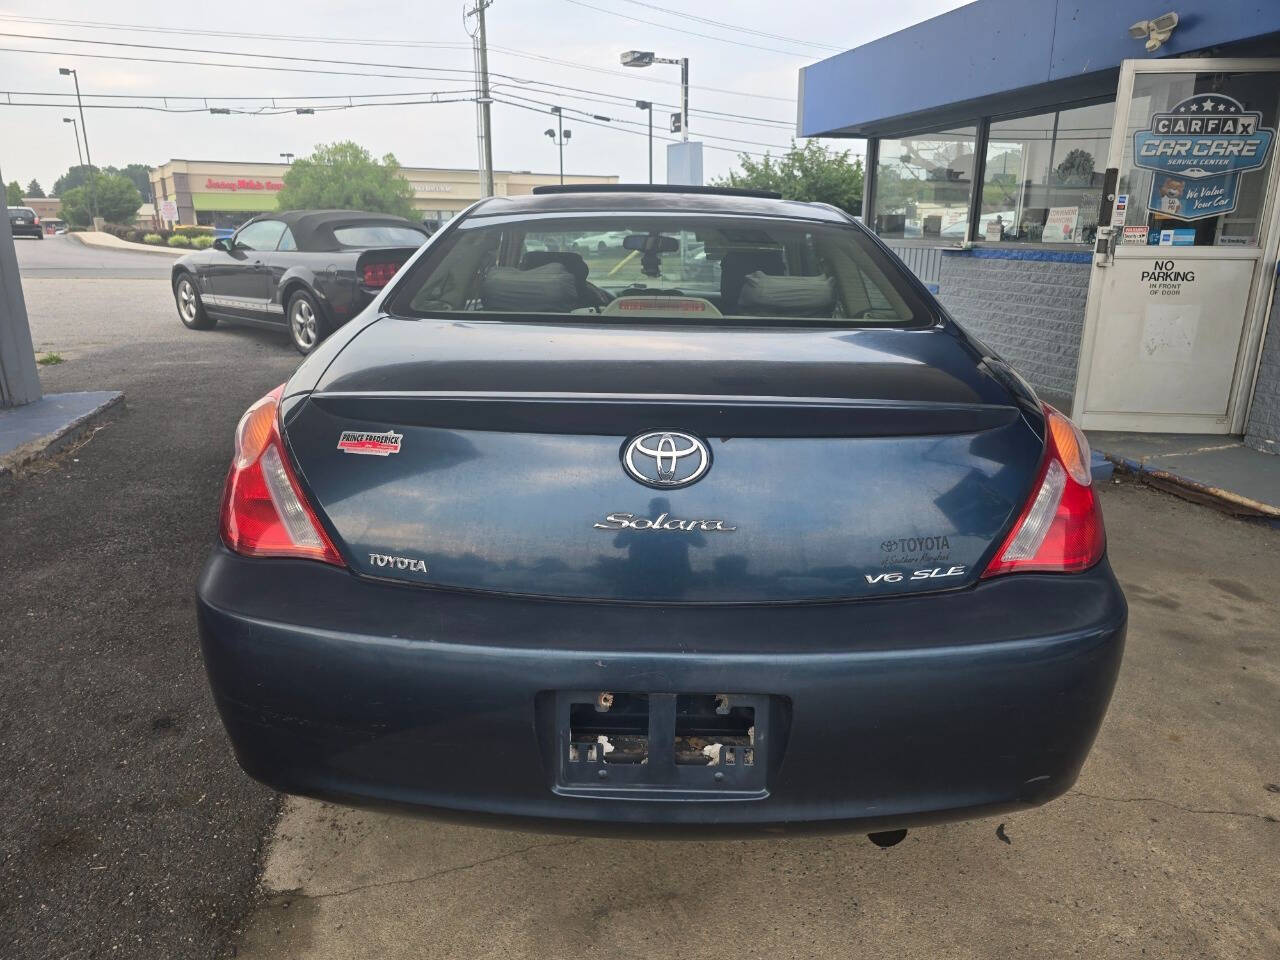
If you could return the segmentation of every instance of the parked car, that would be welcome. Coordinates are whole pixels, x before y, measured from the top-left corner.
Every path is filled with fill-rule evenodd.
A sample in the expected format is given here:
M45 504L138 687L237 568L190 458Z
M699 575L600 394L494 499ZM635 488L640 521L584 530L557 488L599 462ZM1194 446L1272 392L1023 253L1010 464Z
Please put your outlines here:
M836 208L708 188L579 187L484 200L448 224L364 310L243 416L222 502L220 535L198 584L198 625L213 694L241 765L252 776L284 792L588 833L628 830L860 830L889 846L909 827L1041 804L1072 786L1102 721L1121 662L1127 605L1109 566L1086 438L994 354L953 322L924 286L867 230ZM620 230L628 266L591 276L575 238ZM685 279L678 272L686 244L702 243L703 266Z
M181 322L191 329L207 330L221 320L262 324L287 329L295 348L309 354L322 340L361 311L428 237L425 227L395 216L342 210L320 210L269 214L248 221L229 237L216 239L210 248L183 256L172 265L172 285Z
M24 236L32 237L42 240L44 236L44 231L39 217L31 207L8 207L7 211L13 237Z

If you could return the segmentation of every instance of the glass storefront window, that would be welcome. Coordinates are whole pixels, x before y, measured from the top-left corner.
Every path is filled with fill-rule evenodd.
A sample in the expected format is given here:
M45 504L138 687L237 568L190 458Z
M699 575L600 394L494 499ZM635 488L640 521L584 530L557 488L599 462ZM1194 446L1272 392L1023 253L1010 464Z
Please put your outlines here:
M1280 72L1143 74L1136 75L1117 193L1130 196L1123 243L1143 243L1142 228L1146 227L1146 244L1256 246L1260 233L1280 102ZM1141 141L1144 155L1134 158L1135 140Z
M875 174L874 210L872 224L877 234L886 239L918 239L957 244L967 239L969 206L973 178L976 126L961 128L902 138L881 140Z
M978 240L1032 243L1092 243L1095 237L1114 114L1114 102L1086 106L1015 119L993 121L990 126L982 188L981 214L976 236Z

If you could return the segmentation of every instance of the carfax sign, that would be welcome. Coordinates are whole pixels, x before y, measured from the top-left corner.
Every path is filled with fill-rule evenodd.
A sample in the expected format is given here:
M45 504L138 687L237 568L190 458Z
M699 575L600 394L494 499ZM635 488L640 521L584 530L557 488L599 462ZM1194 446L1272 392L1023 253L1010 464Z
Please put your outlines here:
M1248 110L1235 98L1219 94L1198 94L1178 102L1169 111L1154 114L1149 128L1134 133L1134 166L1154 171L1149 207L1150 212L1187 222L1233 212L1236 207L1239 174L1265 167L1276 132L1262 126L1262 113Z

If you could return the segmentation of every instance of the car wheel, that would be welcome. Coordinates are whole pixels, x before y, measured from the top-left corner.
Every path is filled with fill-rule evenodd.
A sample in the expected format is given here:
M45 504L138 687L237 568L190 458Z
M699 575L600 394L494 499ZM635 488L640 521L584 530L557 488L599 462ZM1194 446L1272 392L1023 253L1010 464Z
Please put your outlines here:
M205 330L213 328L217 320L207 315L193 280L189 274L183 274L175 285L175 298L180 319L184 326L196 330Z
M290 337L296 349L303 354L308 354L332 332L322 309L311 293L304 291L299 291L290 298L288 308L288 322Z

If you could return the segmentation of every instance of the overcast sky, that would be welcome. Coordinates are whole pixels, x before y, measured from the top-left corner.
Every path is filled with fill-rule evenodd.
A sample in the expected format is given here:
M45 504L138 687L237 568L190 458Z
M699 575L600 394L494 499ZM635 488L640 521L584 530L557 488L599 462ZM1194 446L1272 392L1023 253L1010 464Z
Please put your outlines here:
M306 154L317 143L352 138L378 155L391 151L404 166L476 167L475 106L469 103L381 106L297 115L210 115L202 102L245 110L270 109L272 99L391 95L413 100L470 96L472 57L461 0L260 2L221 0L216 5L155 0L61 0L57 2L0 2L0 96L0 167L5 181L38 179L46 189L76 160L73 130L61 118L75 115L72 80L57 73L61 65L77 69L83 93L172 98L91 100L197 110L191 113L85 108L92 159L99 165L158 164L170 158L276 161L282 151ZM496 0L487 12L495 97L535 109L499 103L493 106L494 163L496 168L554 172L557 148L542 133L552 122L542 104L562 103L572 138L565 150L566 172L613 174L635 181L647 178L644 112L616 98L653 100L671 106L655 107L655 133L666 134L667 117L678 100L678 67L623 69L617 60L621 50L640 49L691 60L691 131L702 139L707 177L722 174L736 165L735 149L765 151L765 144L786 146L794 126L797 71L802 66L962 5L954 0L737 0L730 4L667 0ZM615 118L602 126L591 126L570 108ZM665 180L664 144L655 143L655 179ZM5 106L7 99L64 103L47 107ZM376 45L295 40L291 37L379 41ZM196 61L251 64L270 70L204 66ZM194 50L268 54L268 58L239 58ZM756 33L737 32L692 18L732 23ZM180 63L139 62L103 56L146 57ZM255 36L174 33L179 29ZM332 63L286 61L277 57L322 59ZM700 109L737 117L699 117ZM147 46L110 46L78 39ZM105 30L103 22L132 28Z

